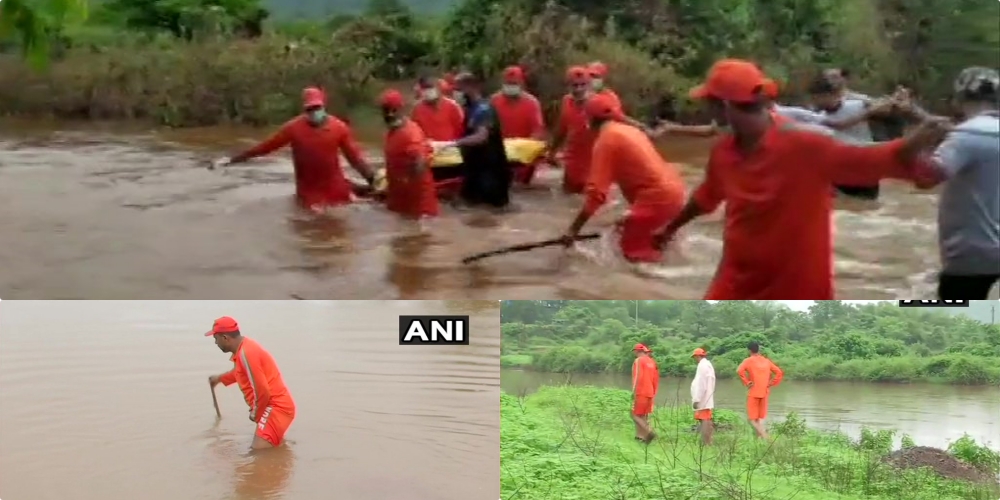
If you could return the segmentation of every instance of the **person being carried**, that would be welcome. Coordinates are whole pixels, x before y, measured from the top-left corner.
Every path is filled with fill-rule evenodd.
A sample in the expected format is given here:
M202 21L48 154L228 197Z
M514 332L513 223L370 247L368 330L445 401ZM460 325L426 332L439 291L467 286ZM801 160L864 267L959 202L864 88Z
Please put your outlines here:
M995 69L971 67L962 71L955 80L953 101L962 120L927 160L933 173L920 187L930 188L943 183L938 209L938 238L942 269L938 276L938 297L947 300L986 300L991 289L1000 279L1000 110L1000 75Z
M590 168L591 158L595 134L590 129L584 106L590 93L590 78L587 68L580 66L573 66L568 69L565 76L569 91L562 98L556 130L547 146L547 162L553 165L557 164L557 156L562 149L563 176L562 187L564 192L574 194L583 193Z
M500 91L494 94L490 99L490 104L496 112L501 132L504 139L533 139L540 140L544 139L546 132L541 106L537 98L525 90L525 77L523 69L518 66L508 66L503 72L503 82ZM527 165L519 163L511 163L516 181L521 184L529 184L534 175L535 164Z
M750 354L737 368L737 373L744 386L748 388L747 403L747 413L749 422L756 432L758 438L767 439L768 435L764 423L767 413L770 388L779 385L783 377L783 371L769 359L760 354L760 345L756 342L749 342L748 347Z
M705 84L693 89L691 97L705 101L720 123L728 123L732 130L713 146L701 185L692 194L681 213L657 237L661 246L673 238L678 230L700 215L713 212L724 201L726 205L722 255L719 267L706 294L706 300L770 299L799 299L828 300L834 298L831 184L871 185L886 177L914 181L922 176L918 157L935 146L951 127L940 120L927 120L902 139L873 145L851 145L812 131L772 114L760 93L766 78L751 62L730 59L717 62L710 71Z
M593 148L592 162L585 191L586 198L583 206L563 237L564 246L572 245L583 226L608 199L612 185L617 185L630 207L619 225L621 229L620 247L623 257L630 262L659 262L662 258L662 251L656 247L653 235L679 214L684 204L685 185L678 169L661 157L649 137L640 130L621 121L623 114L616 101L605 94L596 94L586 101L585 110L590 122L590 129L597 133Z
M497 209L507 208L510 201L510 191L513 175L507 159L502 135L495 111L482 94L482 79L470 73L461 73L456 78L456 85L464 100L465 132L462 138L454 141L435 143L435 148L459 147L465 168L460 195L467 204L472 206L484 204Z
M704 445L711 445L714 432L714 427L712 410L714 409L714 395L716 383L716 376L714 367L707 357L706 351L701 348L696 348L691 356L697 363L696 374L691 384L692 406L694 410L694 415Z
M420 127L413 121L406 118L403 111L405 104L402 94L394 90L387 90L380 95L379 103L383 119L387 129L384 140L384 155L388 185L386 196L386 205L389 210L409 219L437 216L440 211L430 164L432 159L432 149Z
M232 354L230 359L234 364L233 369L222 374L209 376L209 385L214 387L220 383L227 387L235 383L238 384L250 409L249 419L257 425L250 449L265 449L279 446L283 443L285 434L295 418L295 404L284 382L280 371L271 354L258 343L252 339L242 336L238 323L231 317L226 316L216 319L211 330L204 336L213 337L218 348L223 352Z
M632 417L636 431L635 438L647 444L656 438L656 434L650 427L648 417L653 411L660 378L657 366L648 348L643 344L639 343L634 346L633 351L636 358L632 367L632 385L634 400L632 411Z
M418 125L429 140L443 142L454 141L462 137L464 133L464 113L461 106L449 97L445 96L442 87L447 83L428 77L423 77L418 80L417 86L420 90L420 97L418 102L414 105L409 118ZM439 181L462 176L462 164L453 166L447 166L432 168L431 172L435 180Z
M320 212L329 207L350 203L353 198L352 186L341 168L339 154L343 154L353 168L374 188L377 176L362 155L349 126L339 119L328 114L325 109L325 95L319 88L310 87L303 90L303 113L282 125L280 129L266 140L237 155L214 162L209 168L239 164L253 158L266 155L287 145L291 144L297 200L302 207L315 212Z

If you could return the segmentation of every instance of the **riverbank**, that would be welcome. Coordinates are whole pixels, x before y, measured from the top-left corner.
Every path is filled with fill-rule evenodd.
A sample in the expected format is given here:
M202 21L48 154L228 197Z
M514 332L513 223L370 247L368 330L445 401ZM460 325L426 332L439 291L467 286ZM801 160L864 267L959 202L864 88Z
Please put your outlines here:
M820 357L801 359L778 355L770 357L783 370L786 378L791 380L893 383L914 383L918 382L963 385L981 385L988 386L1000 384L1000 358L952 354L922 358L913 356L867 359L839 360L833 357ZM535 365L535 356L525 354L508 354L501 356L501 367L552 373L601 373L609 370L584 371L580 370L549 371ZM655 356L660 366L662 376L690 376L692 371L689 354ZM713 361L718 379L731 379L737 377L736 370L738 363L730 359L721 358Z
M627 417L630 405L628 391L585 387L546 387L524 398L501 394L501 486L503 499L573 499L618 498L641 499L709 498L742 499L792 498L803 500L995 500L997 493L996 485L981 481L951 480L924 469L901 469L887 464L893 433L866 431L857 442L842 434L807 430L806 423L791 414L784 423L773 426L773 443L756 442L741 416L729 410L717 410L716 421L720 427L714 447L702 448L691 428L694 422L689 408L661 407L654 412L651 420L660 437L648 447L634 442L632 424ZM937 452L936 459L950 461L954 469L975 478L975 471ZM992 462L983 464L979 478L988 477ZM897 453L892 463L902 464L907 453ZM907 448L915 444L904 438Z

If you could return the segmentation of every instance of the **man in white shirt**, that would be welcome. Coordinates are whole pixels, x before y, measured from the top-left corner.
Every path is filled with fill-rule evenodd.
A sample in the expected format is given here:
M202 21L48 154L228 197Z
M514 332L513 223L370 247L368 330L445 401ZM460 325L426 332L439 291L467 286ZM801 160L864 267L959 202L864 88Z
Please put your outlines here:
M691 385L691 393L695 415L704 445L711 445L714 429L712 418L712 411L714 407L714 397L716 378L714 367L708 359L706 351L702 347L694 350L692 357L697 361L697 368L695 377Z

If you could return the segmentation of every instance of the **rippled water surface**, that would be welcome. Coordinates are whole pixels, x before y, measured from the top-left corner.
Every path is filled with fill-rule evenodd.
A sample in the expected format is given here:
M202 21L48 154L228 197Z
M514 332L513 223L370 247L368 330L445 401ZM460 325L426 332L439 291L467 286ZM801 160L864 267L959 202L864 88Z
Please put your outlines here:
M5 500L96 500L119 499L168 500L495 500L499 494L499 314L497 302L454 301L108 302L4 302L0 308L0 495ZM274 355L297 406L297 416L286 437L288 446L251 455L246 452L254 429L237 386L216 388L223 418L217 422L206 377L231 369L231 361L203 334L220 315L232 315L240 322L244 334L257 340ZM399 314L470 314L470 346L398 346Z
M546 170L533 188L516 192L517 212L500 216L447 210L429 228L430 237L414 237L413 229L373 205L359 204L320 219L303 217L293 210L291 164L285 153L214 173L203 168L207 160L245 147L265 131L205 129L142 133L89 124L84 127L0 121L0 256L0 296L7 298L202 298L446 298L507 299L524 298L701 298L715 269L721 248L719 214L692 224L682 256L673 255L657 278L641 278L609 256L609 241L593 242L581 252L568 256L560 249L547 249L490 259L471 267L458 264L463 256L507 245L556 237L569 225L581 200L554 193L561 172ZM838 298L869 299L928 297L934 290L928 278L937 267L935 220L937 197L897 183L886 183L881 202L840 201L836 215ZM664 155L681 164L690 188L701 179L709 142L675 138L663 142ZM592 221L592 227L608 227L623 207L619 205ZM367 153L378 162L378 146ZM801 168L811 168L806 157Z

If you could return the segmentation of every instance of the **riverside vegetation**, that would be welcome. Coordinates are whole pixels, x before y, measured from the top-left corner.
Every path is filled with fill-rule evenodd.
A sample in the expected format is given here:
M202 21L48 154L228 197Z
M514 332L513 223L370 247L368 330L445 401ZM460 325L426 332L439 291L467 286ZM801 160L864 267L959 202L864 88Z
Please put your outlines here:
M995 478L1000 469L1000 455L964 437L946 451L918 447L906 436L902 436L902 449L892 452L893 432L863 430L860 439L852 440L844 434L810 430L794 413L772 426L771 440L757 441L742 417L728 410L715 410L715 421L719 427L713 447L704 447L690 427L695 423L689 406L657 408L649 419L659 437L648 446L634 442L632 423L627 417L631 402L629 391L588 387L544 387L527 397L501 394L501 491L503 500L592 500L596 499L639 500L670 499L733 500L995 500L999 492Z
M529 71L529 86L551 110L563 90L562 73L569 64L602 59L611 66L610 81L635 116L645 116L675 95L684 117L686 91L716 59L730 55L758 61L770 74L788 83L788 94L794 99L804 78L821 65L851 68L857 87L877 94L901 82L915 89L932 108L948 94L951 79L963 66L991 64L1000 58L1000 37L995 22L1000 13L1000 3L978 0L653 0L560 0L546 3L526 0L444 0L442 7L430 9L424 0L416 13L398 0L372 0L364 13L277 22L257 0L108 0L93 4L87 17L86 0L0 0L0 114L88 119L141 119L176 127L228 123L261 124L279 122L298 111L297 95L303 86L318 84L329 90L332 111L346 115L371 106L373 95L388 84L452 68L468 68L493 76L505 65L519 63ZM26 65L21 55L28 54L35 65Z
M855 305L837 301L817 301L805 312L796 312L778 303L763 301L597 301L505 301L502 305L501 365L549 372L578 373L628 373L634 359L630 348L639 341L650 347L663 376L689 377L692 372L690 353L697 347L706 348L720 378L735 377L736 367L747 356L746 347L751 340L760 343L765 354L781 366L788 378L803 380L848 380L878 382L936 381L957 384L1000 384L1000 325L990 324L1000 308L992 301L974 301L968 309L900 309L895 302Z

